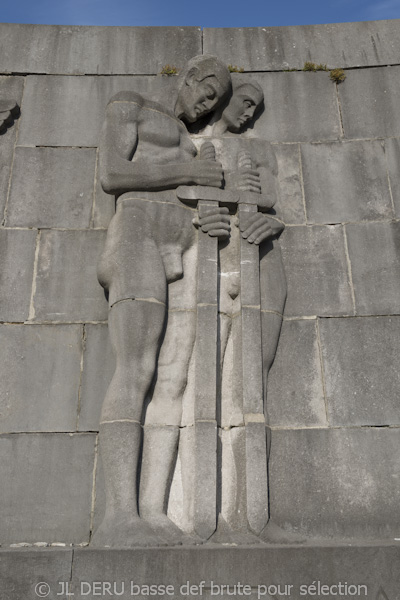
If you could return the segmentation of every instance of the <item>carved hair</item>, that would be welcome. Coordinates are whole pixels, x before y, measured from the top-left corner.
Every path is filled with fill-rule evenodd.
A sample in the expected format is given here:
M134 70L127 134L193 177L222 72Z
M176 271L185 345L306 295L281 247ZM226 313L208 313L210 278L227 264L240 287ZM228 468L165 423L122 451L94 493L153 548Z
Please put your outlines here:
M255 89L261 96L261 103L264 98L264 93L261 87L256 81L248 79L245 80L241 79L240 80L234 79L232 83L233 87L233 93L234 93L238 92L241 88L246 87L251 87Z
M202 81L208 77L215 77L223 88L227 90L227 93L231 91L232 85L230 74L226 65L219 59L214 56L205 54L196 56L189 60L179 75L179 81L178 85L179 89L182 87L188 74L192 69L196 69L198 73L196 77L197 81Z

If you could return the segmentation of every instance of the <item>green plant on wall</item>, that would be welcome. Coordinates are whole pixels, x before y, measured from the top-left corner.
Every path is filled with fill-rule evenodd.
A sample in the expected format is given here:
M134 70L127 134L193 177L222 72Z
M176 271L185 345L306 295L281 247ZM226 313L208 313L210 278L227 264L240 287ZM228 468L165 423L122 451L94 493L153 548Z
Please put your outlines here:
M168 64L164 66L163 66L161 71L160 74L165 75L171 76L172 75L177 75L178 73L178 69L175 67Z
M346 79L346 74L345 74L343 69L339 68L335 68L337 69L332 69L330 72L330 79L338 84L342 82Z
M243 73L244 72L244 68L242 67L237 67L239 66L229 64L228 67L229 72Z

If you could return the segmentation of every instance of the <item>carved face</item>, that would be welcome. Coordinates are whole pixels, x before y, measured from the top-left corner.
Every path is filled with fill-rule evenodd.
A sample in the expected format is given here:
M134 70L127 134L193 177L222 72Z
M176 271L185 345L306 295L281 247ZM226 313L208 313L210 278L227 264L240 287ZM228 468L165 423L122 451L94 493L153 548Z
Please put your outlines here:
M237 91L234 91L228 105L225 109L221 118L225 123L226 127L229 131L236 132L240 131L248 121L252 119L257 108L261 103L263 99L261 92L249 84L240 87Z
M178 103L179 104L178 117L189 123L193 123L214 109L221 100L225 97L227 90L224 89L216 77L211 76L199 81L194 77L188 77L186 83L180 91Z

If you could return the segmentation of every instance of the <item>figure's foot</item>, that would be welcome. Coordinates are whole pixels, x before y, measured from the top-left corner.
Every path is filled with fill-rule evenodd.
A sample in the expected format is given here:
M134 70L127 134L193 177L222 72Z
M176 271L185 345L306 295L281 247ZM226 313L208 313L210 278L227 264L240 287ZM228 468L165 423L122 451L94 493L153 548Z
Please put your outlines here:
M212 543L231 545L260 545L260 539L253 533L247 530L239 531L241 530L233 530L221 516L218 521L218 528L208 541Z
M93 547L109 547L128 548L152 546L166 546L167 542L155 532L149 523L138 517L129 517L129 519L118 519L106 516L97 530L94 534L90 545Z
M259 537L265 543L293 544L298 544L303 543L306 541L305 537L293 532L286 531L279 526L274 523L270 521L268 523L261 533Z
M195 534L189 534L184 532L169 519L164 513L144 517L151 526L154 532L161 537L166 540L169 545L189 545L202 544L202 539Z

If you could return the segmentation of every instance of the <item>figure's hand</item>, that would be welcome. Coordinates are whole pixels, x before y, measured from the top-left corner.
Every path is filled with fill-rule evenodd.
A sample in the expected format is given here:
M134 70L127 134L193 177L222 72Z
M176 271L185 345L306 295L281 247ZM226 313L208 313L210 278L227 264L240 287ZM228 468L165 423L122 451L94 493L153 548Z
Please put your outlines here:
M227 239L230 234L230 217L228 208L224 207L216 207L215 209L211 209L201 218L197 217L193 220L193 224L212 237L217 237L220 239Z
M235 189L241 191L251 192L256 193L261 193L261 186L259 173L257 170L247 167L248 168L243 168L235 172L228 173L225 175L226 181L226 188L231 189Z
M214 160L204 160L198 159L187 163L190 173L190 180L188 183L194 185L210 186L220 188L223 186L224 177L221 163Z
M240 216L239 226L242 237L250 243L258 245L264 241L281 233L285 227L283 223L260 212L255 213L246 213Z

